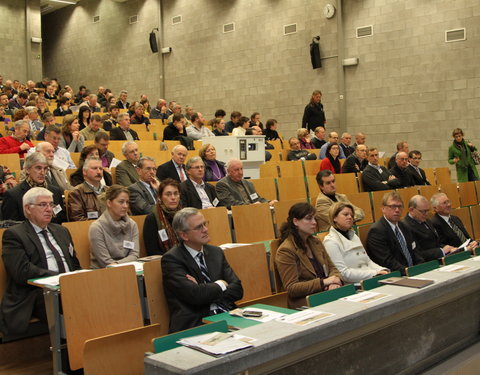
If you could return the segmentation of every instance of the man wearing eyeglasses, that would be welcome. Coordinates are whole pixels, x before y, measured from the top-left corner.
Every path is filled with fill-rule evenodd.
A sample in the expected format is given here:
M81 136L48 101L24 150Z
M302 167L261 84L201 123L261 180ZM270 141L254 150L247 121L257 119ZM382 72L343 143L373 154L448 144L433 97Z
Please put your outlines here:
M406 225L400 221L404 206L401 196L396 192L391 192L384 195L382 201L382 218L372 225L367 235L366 248L368 254L374 262L393 271L400 271L402 275L405 275L405 268L425 262L418 252L417 245L410 231Z
M409 212L402 221L409 229L413 236L419 252L426 262L437 259L457 250L457 248L440 242L440 237L433 224L428 218L428 214L430 210L430 203L426 197L419 195L415 195L410 199L408 207Z
M199 209L213 208L222 205L217 197L216 191L214 186L208 183L203 181L205 173L205 166L203 160L197 156L189 159L185 166L188 179L181 183L181 191L182 207L193 207Z
M27 156L24 166L26 176L25 180L20 183L13 188L5 191L2 206L2 214L4 220L12 220L21 221L25 220L24 211L22 201L23 197L27 191L34 187L43 187L52 192L55 205L53 211L54 215L52 221L59 224L66 221L66 214L62 196L62 192L59 187L48 183L47 178L47 174L49 169L48 162L45 156L37 151Z
M53 192L41 187L34 187L23 195L23 209L26 220L22 223L11 227L4 232L2 241L4 266L7 272L8 282L0 310L0 325L1 331L8 335L22 334L27 331L30 319L35 317L46 323L46 315L42 289L27 284L28 280L62 273L77 270L81 268L73 247L73 243L68 229L60 225L51 223L56 205L53 200Z
M243 297L243 289L240 281L228 263L221 248L207 244L210 240L204 216L196 208L185 208L176 213L172 225L181 242L164 254L161 261L163 276L163 285L170 313L170 333L191 328L202 324L202 318L231 310L236 307L235 302Z
M427 180L426 175L423 169L419 167L419 165L422 159L422 155L420 151L414 150L409 152L408 156L409 158L409 165L407 169L413 177L414 185L430 185L430 182Z

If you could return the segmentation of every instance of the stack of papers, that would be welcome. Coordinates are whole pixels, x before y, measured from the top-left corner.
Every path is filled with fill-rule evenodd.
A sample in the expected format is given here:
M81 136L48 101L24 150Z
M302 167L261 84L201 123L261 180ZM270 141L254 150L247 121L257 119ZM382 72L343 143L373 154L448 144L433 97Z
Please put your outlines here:
M454 265L445 266L440 268L439 271L442 272L454 272L456 273L463 272L472 268L472 267L462 265L458 265L452 264Z
M247 307L249 308L243 309L239 309L239 308L229 311L230 316L236 316L241 317L247 319L254 320L262 323L277 319L282 317L286 315L285 314L269 310ZM244 316L243 313L244 310L261 312L263 314L259 317Z
M37 279L34 282L35 284L47 286L57 286L60 284L59 281L60 277L67 276L65 275L70 275L83 272L88 272L92 270L84 269L83 270L79 270L60 274L58 275Z
M335 315L336 314L318 311L309 309L309 310L300 311L300 312L284 316L276 320L280 322L294 324L300 326L304 326L321 320Z
M119 264L112 264L107 266L107 268L112 267L118 267L132 265L135 267L135 272L142 272L144 263L143 262L133 261L132 262L128 262Z
M219 356L247 348L252 347L251 342L255 341L255 339L229 333L214 332L212 333L186 338L177 341L177 343L200 351L213 356Z
M380 300L389 296L388 294L379 293L373 292L369 292L365 291L363 292L357 293L357 294L341 298L343 300L351 302L364 303L364 304L369 303Z

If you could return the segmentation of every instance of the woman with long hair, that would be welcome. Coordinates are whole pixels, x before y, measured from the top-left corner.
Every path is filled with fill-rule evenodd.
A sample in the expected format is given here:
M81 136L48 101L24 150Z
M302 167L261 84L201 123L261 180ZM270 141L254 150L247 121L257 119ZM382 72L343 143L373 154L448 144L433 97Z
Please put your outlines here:
M181 209L180 184L179 182L168 177L160 183L157 199L157 203L153 208L151 213L146 217L143 230L144 239L147 255L163 254L169 250L178 243L177 237L172 227L173 216Z
M79 107L78 119L79 123L79 130L82 130L87 127L90 122L91 114L91 110L88 106L84 105Z
M320 292L337 288L342 286L342 281L339 272L330 259L321 241L312 235L316 232L315 208L307 203L297 203L290 208L287 220L282 226L280 232L280 245L276 253L275 262L282 283L288 294L288 308L297 308L306 305L306 296Z
M63 125L61 131L61 138L58 146L65 148L70 152L81 152L84 146L85 138L79 133L79 124L78 119L76 115L66 115L63 120Z
M340 147L337 143L333 142L327 146L326 153L326 157L322 161L320 165L320 171L325 170L331 170L335 174L341 173L341 166L339 156L340 151Z
M302 120L302 127L307 128L309 132L314 130L317 126L325 127L326 120L323 105L321 102L322 94L320 90L314 90L311 96L310 101L307 105L304 110L304 114Z

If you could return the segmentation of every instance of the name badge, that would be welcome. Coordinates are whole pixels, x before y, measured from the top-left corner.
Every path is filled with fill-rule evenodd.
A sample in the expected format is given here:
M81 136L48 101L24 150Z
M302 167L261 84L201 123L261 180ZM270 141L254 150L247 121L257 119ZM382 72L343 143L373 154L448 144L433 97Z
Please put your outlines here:
M216 207L217 206L219 202L218 198L215 198L212 203L214 207L215 206Z
M68 248L70 255L70 256L74 257L73 256L74 249L72 244L70 243Z
M159 236L162 242L165 241L167 241L169 238L167 233L165 229L162 229L158 231Z
M61 210L62 212L62 206L61 208L60 204L58 204L54 207L53 212L56 216Z
M416 243L414 240L412 243L412 249L415 249L416 247Z
M254 200L258 198L258 194L256 193L252 193L251 195L250 193L250 197L253 201Z
M124 240L123 243L123 247L130 250L134 249L134 242L130 241L128 241Z
M92 211L94 212L87 212L87 218L90 219L97 219L98 217L98 212L96 211Z

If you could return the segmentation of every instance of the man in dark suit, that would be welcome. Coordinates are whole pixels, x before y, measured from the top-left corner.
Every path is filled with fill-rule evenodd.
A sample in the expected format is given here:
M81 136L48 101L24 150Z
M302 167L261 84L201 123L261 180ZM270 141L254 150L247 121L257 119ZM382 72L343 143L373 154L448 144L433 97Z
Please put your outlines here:
M188 154L188 150L182 145L177 145L172 149L171 156L172 156L171 160L161 165L157 169L157 178L161 181L167 178L171 178L177 181L181 182L185 181L187 177L184 164Z
M128 95L127 91L123 90L120 92L119 99L116 104L117 107L121 109L128 109L130 105L130 104L127 100Z
M269 201L258 194L254 186L250 181L243 179L243 163L238 159L231 159L227 162L226 167L227 175L215 185L218 198L225 206L230 207L234 205L245 205L255 203L267 203L272 207L277 200L273 200Z
M316 149L320 149L326 142L324 138L325 138L325 129L323 126L319 126L314 129L314 135L311 139L311 143L313 144Z
M139 160L139 155L138 146L135 142L131 141L126 141L122 146L122 152L126 159L117 165L116 170L116 183L127 187L136 182L140 180L136 168L137 164Z
M191 157L186 164L186 170L188 177L185 181L181 183L181 198L183 207L193 207L198 209L202 209L214 207L222 205L217 197L215 187L210 184L203 181L203 179L205 172L205 168L203 160L199 157Z
M53 210L54 214L53 221L60 224L66 220L66 214L62 196L63 192L61 189L53 184L47 184L46 177L49 169L47 160L45 156L37 151L27 156L24 167L26 175L26 179L13 188L5 191L3 198L2 209L3 220L12 220L21 221L25 220L23 205L22 200L25 193L33 187L44 187L53 193L53 200L56 206Z
M1 303L0 314L0 329L6 334L12 335L26 332L31 318L35 316L46 323L46 314L43 296L41 288L26 284L28 280L80 269L80 265L75 253L71 237L66 227L51 223L55 205L50 191L44 188L34 187L23 196L23 204L24 214L27 219L22 223L9 228L4 233L2 242L3 250L3 258L7 275L7 287Z
M163 137L163 141L170 140L178 140L180 136L187 137L186 126L186 121L184 115L180 113L175 113L172 118L172 122L169 123L167 127L164 128Z
M346 158L354 153L355 149L355 148L351 146L351 142L352 138L351 134L350 134L346 132L341 135L340 142L339 144Z
M363 171L362 176L362 181L365 191L374 191L394 189L400 187L400 182L395 176L391 175L389 171L384 167L378 165L379 161L379 154L377 148L370 148L368 151L368 164Z
M342 167L342 173L356 173L360 172L364 170L368 164L367 155L367 149L366 145L357 145L355 148L355 152L349 156L347 158L344 163Z
M196 208L184 208L175 215L172 226L182 242L163 255L162 259L163 285L170 313L170 324L169 331L174 332L194 327L202 324L202 318L234 309L236 301L242 298L243 292L241 282L229 265L221 248L208 245L209 239L207 224L202 214Z
M409 151L408 158L409 156L409 165L407 169L411 174L413 178L414 185L430 185L430 182L427 180L426 175L423 169L419 167L420 161L421 163L422 156L421 152L417 150Z
M134 130L130 129L130 117L128 113L120 113L117 118L118 120L118 126L111 129L110 132L110 140L139 140L138 134Z
M130 193L130 208L133 215L140 215L149 214L156 202L156 200L160 183L155 177L156 169L155 160L150 157L143 157L139 159L136 170L137 170L139 177L139 181L129 186L128 189Z
M431 261L442 257L456 250L458 248L445 244L441 244L439 235L432 223L428 218L428 214L430 210L430 203L424 196L416 195L409 200L409 212L402 221L409 229L415 241L418 251L425 261Z
M467 239L472 239L459 217L451 214L452 209L450 200L446 194L442 193L437 193L432 196L431 201L432 207L435 213L431 220L435 229L439 233L441 243L448 244L457 247L461 246ZM478 243L472 240L466 248L467 250L471 251L477 247Z
M408 154L409 152L409 146L407 142L405 141L399 141L396 146L397 152L391 156L391 157L388 162L387 167L389 169L393 168L395 164L395 162L396 156L398 152L404 152Z
M415 180L414 182L413 176L408 169L408 154L404 152L397 152L395 160L395 165L391 168L389 172L397 178L400 183L401 188L413 186L415 185Z
M416 244L410 231L400 220L404 205L402 200L399 194L395 192L385 193L382 202L382 212L384 216L379 220L373 224L368 233L366 247L367 253L374 262L393 271L400 271L402 275L405 275L405 268L424 262L423 258L417 253Z

